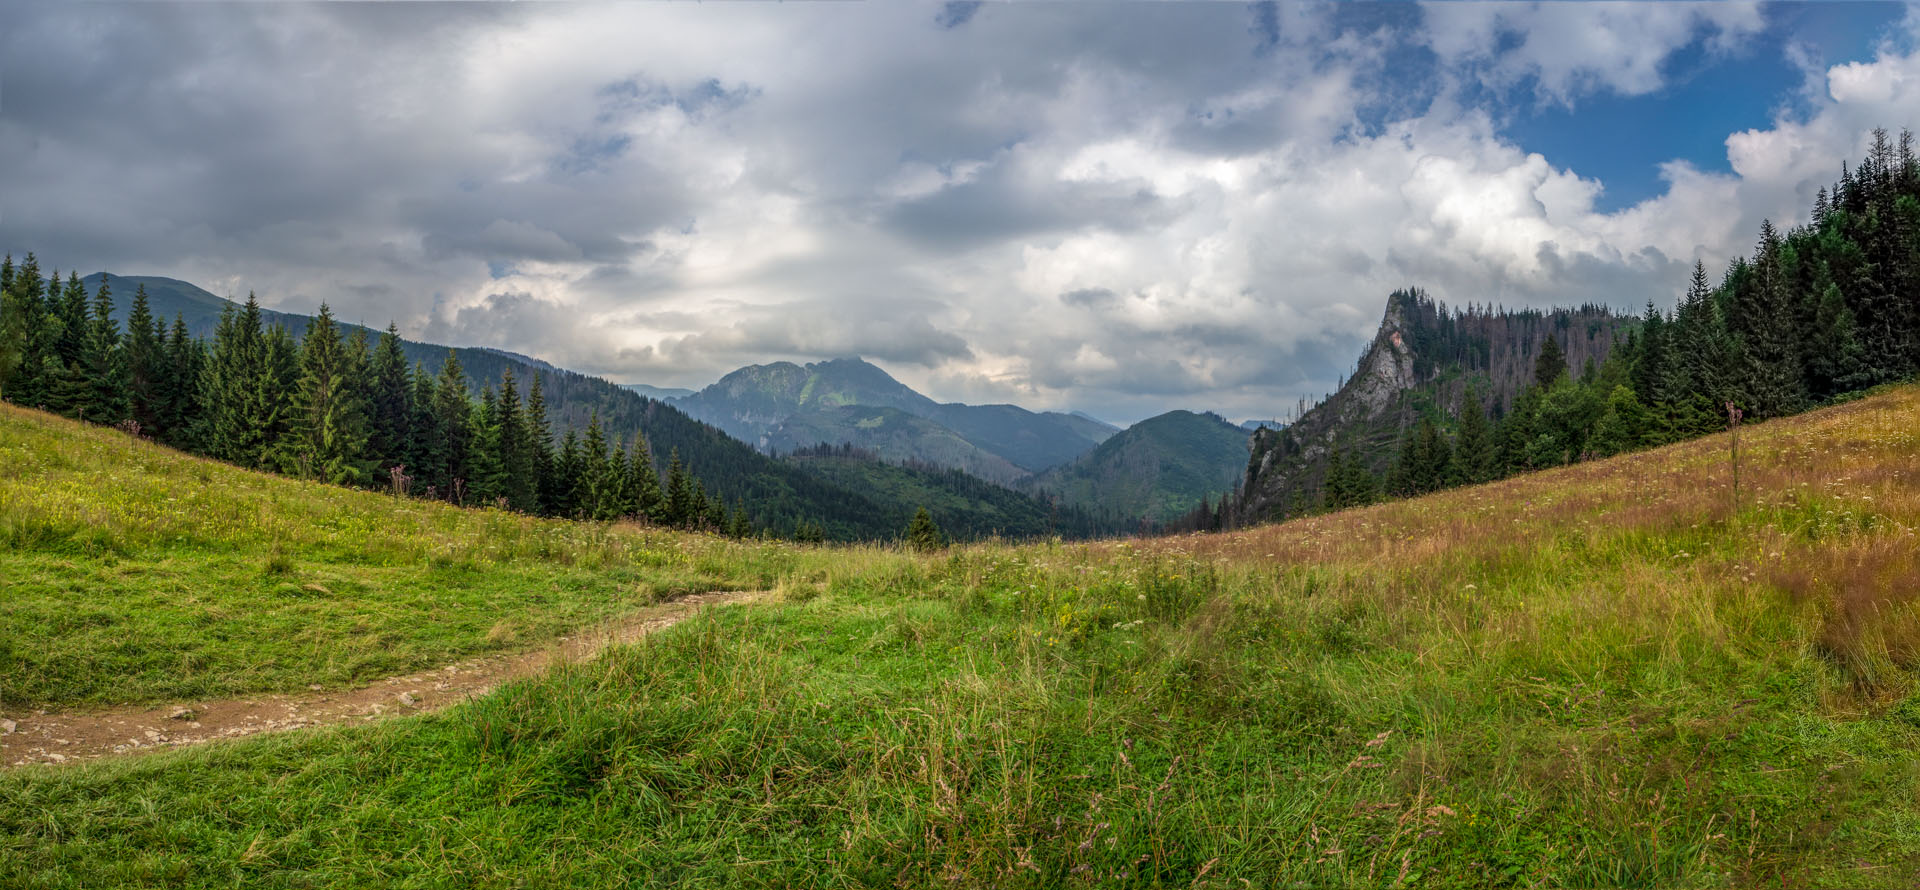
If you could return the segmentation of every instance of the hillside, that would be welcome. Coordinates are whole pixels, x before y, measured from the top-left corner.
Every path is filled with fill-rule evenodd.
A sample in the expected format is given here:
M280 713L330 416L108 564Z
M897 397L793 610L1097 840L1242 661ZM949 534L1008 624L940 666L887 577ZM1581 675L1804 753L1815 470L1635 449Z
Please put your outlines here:
M762 444L773 453L788 453L819 445L847 445L893 463L913 462L958 470L997 484L1005 485L1030 474L1001 457L979 448L939 423L896 409L855 405L846 405L791 414L762 436Z
M0 708L182 699L352 684L482 653L526 648L677 592L762 587L769 579L751 561L713 560L712 552L737 552L721 540L469 509L283 478L194 457L114 431L0 403L0 579Z
M1920 867L1910 752L1920 741L1911 601L1920 555L1920 389L1908 387L1742 431L1739 500L1733 497L1724 435L1440 494L1234 533L1091 545L982 545L924 557L877 548L798 548L531 520L319 488L182 459L110 432L0 407L0 564L17 584L0 607L12 681L46 704L166 695L182 665L216 691L292 682L300 667L351 679L330 654L341 640L368 654L441 627L413 610L456 608L462 634L543 611L577 581L672 590L663 572L721 572L706 583L764 581L779 599L702 614L666 631L430 717L271 736L91 764L0 771L0 885L67 887L139 884L862 886L1252 885L1907 886ZM398 610L388 585L405 577L437 587ZM10 692L7 719L39 720ZM477 595L462 592L498 573L513 575Z
M1059 505L985 481L976 474L924 465L901 465L842 446L807 451L787 457L786 461L825 481L866 492L877 501L891 505L896 527L904 530L917 508L925 507L944 533L958 541L973 541L996 537L1015 540L1052 537L1082 539L1131 531L1128 523L1100 520L1087 511Z
M1021 484L1028 490L1059 498L1063 503L1132 520L1168 521L1186 512L1202 499L1230 491L1246 462L1248 432L1213 415L1175 410L1134 424L1068 465L1051 470Z
M816 523L834 540L887 539L900 531L892 518L898 506L878 504L861 492L832 485L774 460L665 404L595 377L555 368L543 361L492 348L449 347L401 339L405 359L436 372L451 351L461 364L473 393L498 384L509 369L514 373L524 396L536 369L543 374L548 414L556 439L568 430L583 431L596 413L610 441L625 443L641 432L648 440L657 469L663 472L676 452L696 477L724 502L748 504L755 522L762 528L785 534L802 521ZM228 302L186 282L143 276L112 276L117 316L124 322L135 287L146 286L156 316L176 311L182 313L191 331L211 331ZM262 311L268 323L284 325L298 337L312 320L307 315ZM91 289L97 289L102 276L98 273L81 280ZM350 333L355 325L339 325Z
M889 451L920 462L968 470L980 462L970 454L957 453L946 440L953 435L1025 472L1035 472L1067 462L1113 434L1113 427L1087 417L1050 412L1036 413L1011 405L940 404L896 381L883 370L856 357L799 365L783 362L740 368L695 394L673 401L676 407L762 449L774 449L797 440L791 434L774 441L775 430L797 414L810 414L803 424L818 443L860 445L864 436L860 427L832 422L852 417L832 410L851 406L894 409L932 422L935 426L919 426L914 429L930 438L922 444L913 434L895 437ZM1002 478L1006 474L996 469L990 478Z
M1379 477L1387 474L1404 433L1424 418L1449 426L1470 391L1491 414L1501 412L1533 378L1535 360L1549 335L1565 352L1565 362L1574 374L1605 362L1618 343L1638 322L1598 307L1518 312L1490 311L1452 312L1415 291L1398 291L1389 297L1378 331L1358 363L1357 371L1329 398L1313 406L1285 429L1255 429L1236 507L1242 522L1279 519L1314 507L1336 448Z

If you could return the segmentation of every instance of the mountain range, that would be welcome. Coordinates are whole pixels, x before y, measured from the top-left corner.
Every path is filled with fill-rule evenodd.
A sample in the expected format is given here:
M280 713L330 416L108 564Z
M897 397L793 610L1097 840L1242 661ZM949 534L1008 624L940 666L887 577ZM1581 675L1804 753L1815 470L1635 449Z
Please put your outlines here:
M805 364L782 362L740 368L691 396L672 400L672 404L770 453L790 452L816 445L846 445L889 461L955 469L1047 498L1127 528L1176 518L1201 499L1230 491L1245 467L1250 431L1211 415L1178 410L1145 420L1123 431L1082 413L1034 412L1010 404L976 405L936 402L897 381L880 368L856 357Z
M898 534L927 499L939 502L945 514L937 517L957 534L1037 534L1041 532L1086 535L1107 530L1082 517L1068 517L1056 526L1033 517L1060 517L1056 507L1017 491L982 499L972 488L976 481L938 472L891 467L869 455L840 461L831 474L818 471L822 464L777 459L687 415L670 404L598 378L562 369L542 360L494 348L445 346L401 339L407 360L436 371L451 353L459 361L474 392L499 383L510 369L524 392L537 370L542 375L549 420L557 437L570 430L582 432L596 415L609 440L621 444L644 434L659 470L676 454L711 493L727 502L745 504L757 523L776 533L790 533L804 521L834 540L881 540ZM145 288L151 313L169 326L177 315L196 337L211 337L223 312L237 305L188 282L156 276L125 276L96 273L81 280L90 292L110 280L117 320L125 325L136 288ZM262 309L265 324L285 326L296 338L305 333L311 316ZM371 338L380 332L342 323L345 335L364 329Z
M975 405L936 402L856 356L804 364L781 362L739 368L699 391L610 382L563 369L541 359L489 347L453 347L401 339L407 359L435 371L451 353L459 360L476 394L511 370L523 390L540 371L555 433L583 430L595 415L612 441L622 442L644 433L659 465L676 453L720 498L749 504L757 517L776 528L810 519L838 539L884 537L903 525L917 504L889 502L887 495L922 497L929 487L961 485L938 471L954 470L1009 489L1013 497L1034 499L1034 509L986 504L978 495L942 497L955 528L1015 534L1050 525L1031 518L1063 507L1086 515L1058 525L1068 533L1131 528L1172 518L1196 501L1230 490L1246 463L1247 430L1208 415L1176 410L1122 430L1079 412L1035 412L1010 404ZM110 279L118 320L125 324L135 288L144 288L153 316L170 322L178 315L196 337L210 337L232 302L185 281L163 277L93 274L82 280L90 292ZM296 338L305 334L310 315L262 309L265 324L286 326ZM912 468L932 474L906 485L889 466ZM845 447L832 462L818 456L821 445ZM343 332L379 336L380 331L342 323ZM804 450L815 454L805 459L784 459ZM883 486L862 474L893 480ZM997 526L994 517L1020 517Z

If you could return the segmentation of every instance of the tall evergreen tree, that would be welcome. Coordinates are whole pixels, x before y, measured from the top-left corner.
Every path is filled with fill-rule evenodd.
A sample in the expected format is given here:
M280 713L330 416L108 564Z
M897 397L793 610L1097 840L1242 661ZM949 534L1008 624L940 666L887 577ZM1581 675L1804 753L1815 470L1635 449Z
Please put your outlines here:
M553 500L549 506L549 512L555 516L576 517L581 510L575 493L581 486L580 478L583 472L583 463L577 434L569 428L564 435L555 459L552 482L554 491Z
M127 374L127 394L131 417L147 435L158 437L161 433L161 418L163 411L162 378L168 371L164 346L166 333L164 327L153 318L147 294L143 284L137 286L129 314L123 349Z
M627 489L630 493L636 514L653 522L662 522L666 520L665 501L658 475L653 465L650 448L644 436L637 434L629 453Z
M531 470L536 501L536 512L552 515L556 513L555 503L560 497L554 485L555 463L554 445L543 388L543 373L535 370L527 400L525 423L528 446L532 461Z
M1777 417L1796 412L1806 404L1805 380L1801 361L1802 350L1795 324L1795 303L1790 287L1792 255L1782 242L1770 221L1763 221L1761 241L1753 263L1732 281L1733 313L1745 360L1742 376L1745 408L1756 417Z
M507 498L511 509L532 514L540 509L536 460L531 432L520 399L518 384L509 365L504 371L496 408L499 430L497 434L501 474L500 495Z
M202 413L200 382L204 373L205 347L197 340L193 339L182 315L177 314L164 349L165 371L156 378L155 408L159 421L159 439L168 445L188 451L202 451L204 447L197 434L202 428L199 423Z
M445 498L456 503L464 503L471 478L472 419L467 379L455 353L450 349L435 385L432 432L439 437L433 448L442 462L441 476L433 481Z
M329 307L322 302L318 314L309 325L299 351L299 371L288 435L282 444L283 466L307 476L336 484L361 485L371 481L371 465L364 458L366 443L366 407L355 384L359 369L347 346L343 343Z
M1543 339L1535 360L1535 382L1542 387L1551 387L1556 380L1568 374L1564 350L1556 338L1550 335Z
M1455 456L1456 482L1467 484L1483 483L1495 478L1497 461L1493 431L1476 393L1469 391L1463 395L1459 412L1459 431Z
M14 285L15 272L12 258L9 253L0 265L0 400L12 395L11 384L24 360L27 348L29 326L31 322L28 300L17 292ZM37 302L37 294L32 298Z
M417 363L412 371L412 390L409 402L411 411L408 426L408 444L403 472L414 480L412 487L424 496L443 498L450 497L446 481L448 476L447 434L441 426L440 397L435 378Z
M684 527L690 524L695 515L694 510L695 504L692 483L676 449L671 450L665 486L665 510L667 523L677 527Z
M104 278L96 293L83 342L79 367L84 386L77 398L82 416L95 423L118 424L129 417L129 387L128 370L118 324L113 318L114 305L109 284Z
M262 425L262 445L255 466L270 467L277 456L288 453L283 445L293 436L298 412L297 400L301 372L299 347L286 325L275 324L268 327L263 334L263 372L258 390L259 414L266 420Z
M369 362L371 389L367 451L378 471L384 472L397 465L407 465L410 459L413 384L396 325L390 324L373 349Z

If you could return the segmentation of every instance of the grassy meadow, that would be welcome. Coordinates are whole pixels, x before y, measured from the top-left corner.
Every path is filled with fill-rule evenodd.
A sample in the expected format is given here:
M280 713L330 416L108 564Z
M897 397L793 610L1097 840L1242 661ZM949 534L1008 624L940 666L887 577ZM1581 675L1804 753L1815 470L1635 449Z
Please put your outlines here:
M770 602L712 610L634 644L436 714L354 728L304 731L132 758L0 772L0 886L806 887L1749 886L1895 887L1920 881L1920 500L1920 388L1908 387L1743 431L1736 498L1726 435L1483 486L1231 534L1075 545L977 545L924 556L888 548L748 544L460 511L245 474L23 411L0 415L1 646L8 702L93 703L270 688L316 670L337 683L420 661L494 645L499 622L528 639L666 590L759 585L779 591Z
M0 403L0 657L0 708L117 704L349 685L490 651L524 647L678 592L765 587L793 559L776 548L743 548L710 538L532 518L500 511L461 509L246 471L89 426Z

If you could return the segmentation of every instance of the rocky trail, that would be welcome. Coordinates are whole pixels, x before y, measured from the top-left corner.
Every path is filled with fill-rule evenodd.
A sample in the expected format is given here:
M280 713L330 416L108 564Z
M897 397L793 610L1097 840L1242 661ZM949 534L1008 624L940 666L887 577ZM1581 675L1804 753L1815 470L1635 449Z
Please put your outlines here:
M307 727L362 724L387 717L431 712L484 694L505 682L534 674L557 662L590 659L607 647L632 641L686 619L705 606L748 601L761 593L734 591L691 594L641 609L606 624L584 629L533 651L472 659L433 670L385 679L354 689L327 691L314 687L305 693L244 696L236 699L184 702L158 706L139 705L66 713L27 710L0 713L0 766L70 762Z

